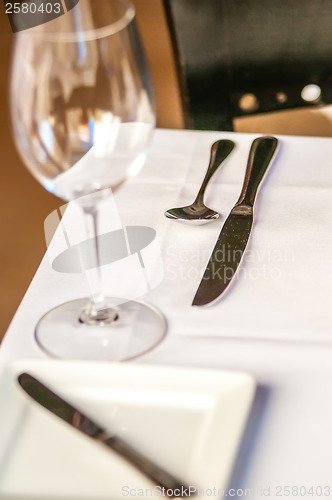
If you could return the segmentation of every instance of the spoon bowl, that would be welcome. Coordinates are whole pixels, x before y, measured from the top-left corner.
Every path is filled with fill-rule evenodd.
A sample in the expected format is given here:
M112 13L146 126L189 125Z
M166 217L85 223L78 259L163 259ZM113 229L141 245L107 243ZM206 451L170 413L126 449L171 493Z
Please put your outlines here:
M211 146L210 159L207 171L196 198L192 204L184 207L171 208L164 213L167 218L191 224L204 224L215 220L219 217L219 213L207 207L204 203L204 196L207 185L214 174L223 162L229 155L233 149L235 144L230 140L225 139L217 141Z
M219 217L219 213L209 208L204 205L200 206L192 204L187 206L170 209L165 212L165 216L171 219L175 219L182 222L193 224L204 224L216 219Z

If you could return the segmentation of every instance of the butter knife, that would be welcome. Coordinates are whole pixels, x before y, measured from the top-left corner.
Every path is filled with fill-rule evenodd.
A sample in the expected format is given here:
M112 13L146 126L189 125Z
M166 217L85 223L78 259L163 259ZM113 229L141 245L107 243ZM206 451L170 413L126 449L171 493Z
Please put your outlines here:
M239 199L231 211L223 226L192 304L194 306L204 306L214 303L226 291L233 279L244 254L251 231L253 220L253 207L258 188L277 148L278 140L274 137L265 136L255 139L252 144L249 154L246 172L242 190Z
M73 427L84 434L108 447L120 455L139 470L157 485L163 487L167 490L177 490L190 492L190 487L185 485L172 475L157 465L148 458L143 455L120 437L102 428L92 420L59 396L53 392L45 385L28 373L23 373L18 376L18 381L20 385L29 396L35 401L55 415L59 417Z

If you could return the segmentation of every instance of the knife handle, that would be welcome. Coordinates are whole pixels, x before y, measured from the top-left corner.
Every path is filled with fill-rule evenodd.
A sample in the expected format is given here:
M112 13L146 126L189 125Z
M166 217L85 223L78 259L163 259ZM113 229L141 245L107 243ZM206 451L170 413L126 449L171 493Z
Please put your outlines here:
M185 491L187 496L195 496L194 494L193 487L186 485L171 474L159 466L130 445L119 436L110 435L106 432L96 436L98 440L121 456L138 469L157 485L168 490L178 490L181 492Z
M246 172L242 190L238 201L235 206L243 206L252 208L255 200L256 195L259 185L262 180L276 150L278 144L278 140L275 137L265 136L254 139L249 154Z

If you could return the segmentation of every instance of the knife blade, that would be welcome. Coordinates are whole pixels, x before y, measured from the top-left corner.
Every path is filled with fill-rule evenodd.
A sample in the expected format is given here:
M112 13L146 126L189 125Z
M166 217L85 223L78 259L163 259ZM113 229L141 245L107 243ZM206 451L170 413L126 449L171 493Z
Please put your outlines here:
M239 199L231 211L223 226L193 301L192 306L205 306L213 303L222 296L229 286L235 275L243 256L248 242L252 227L253 221L253 208L258 188L264 176L278 146L278 140L274 137L266 136L257 138L253 142L249 154L247 166L243 186Z
M187 491L187 497L193 489L183 483L135 449L122 438L105 429L100 426L79 410L70 404L30 374L26 373L21 373L18 377L18 382L23 389L32 399L79 431L115 451L144 474L157 485L168 490L173 490Z

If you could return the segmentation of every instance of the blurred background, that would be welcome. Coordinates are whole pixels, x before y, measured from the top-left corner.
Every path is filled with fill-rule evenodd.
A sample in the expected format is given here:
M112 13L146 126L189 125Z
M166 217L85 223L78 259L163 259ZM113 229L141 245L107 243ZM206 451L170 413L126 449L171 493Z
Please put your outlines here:
M4 334L46 250L43 227L44 221L48 214L64 203L45 191L29 174L19 158L12 140L8 112L8 76L10 56L11 31L8 19L5 13L4 3L0 2L0 107L1 113L0 128L0 141L2 156L1 167L0 230L0 340ZM157 105L157 127L179 129L184 127L184 119L170 36L167 25L162 0L135 0L138 23L146 50L154 81ZM332 137L331 107L315 110L282 111L278 113L237 118L234 122L235 130L241 132L307 135Z

